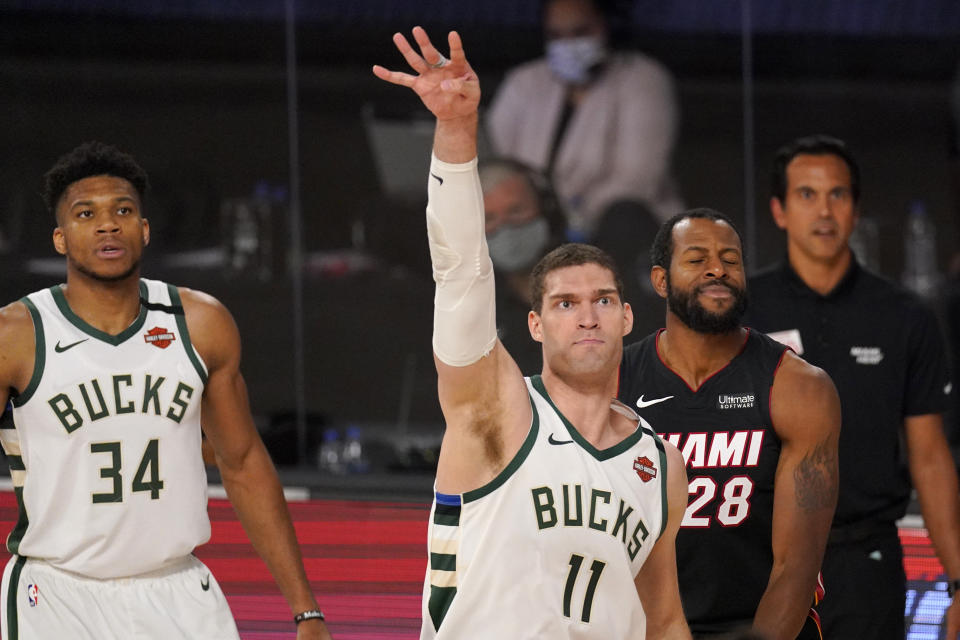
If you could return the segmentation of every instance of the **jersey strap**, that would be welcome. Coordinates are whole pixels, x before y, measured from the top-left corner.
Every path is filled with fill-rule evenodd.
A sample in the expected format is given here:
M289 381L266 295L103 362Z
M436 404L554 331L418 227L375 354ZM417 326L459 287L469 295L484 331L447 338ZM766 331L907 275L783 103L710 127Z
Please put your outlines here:
M461 505L460 495L452 495L435 492L435 503L430 541L430 592L428 610L435 630L439 628L457 592L457 555L459 544Z

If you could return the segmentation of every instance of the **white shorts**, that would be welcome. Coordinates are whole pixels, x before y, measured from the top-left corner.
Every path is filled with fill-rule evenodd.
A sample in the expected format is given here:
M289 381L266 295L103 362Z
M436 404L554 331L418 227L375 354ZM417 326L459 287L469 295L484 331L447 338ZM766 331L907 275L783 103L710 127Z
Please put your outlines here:
M85 577L58 569L42 561L14 555L6 565L0 587L0 635L5 640L40 640L68 638L79 640L177 640L184 639L239 640L238 632L227 602L218 584L207 567L191 554L170 568L132 577L103 580Z

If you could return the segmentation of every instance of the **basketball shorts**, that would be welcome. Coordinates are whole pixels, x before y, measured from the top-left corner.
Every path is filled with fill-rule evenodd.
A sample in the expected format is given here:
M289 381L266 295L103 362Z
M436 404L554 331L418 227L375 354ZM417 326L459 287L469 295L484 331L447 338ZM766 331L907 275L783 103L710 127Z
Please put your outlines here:
M204 564L191 555L171 567L127 578L94 579L58 569L42 561L14 555L6 565L0 587L0 636L6 640L43 640L53 638L67 638L79 640L184 640L201 638L215 640L239 640L238 632L226 600L217 582Z

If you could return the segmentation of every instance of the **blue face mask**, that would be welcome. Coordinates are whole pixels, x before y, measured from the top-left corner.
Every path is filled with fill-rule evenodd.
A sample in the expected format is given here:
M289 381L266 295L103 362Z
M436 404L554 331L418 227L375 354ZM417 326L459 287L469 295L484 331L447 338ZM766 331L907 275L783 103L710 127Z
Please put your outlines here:
M586 84L590 79L590 70L604 60L607 55L606 45L602 37L596 36L582 36L578 37L552 40L547 42L546 51L548 65L555 76L565 83L579 85Z
M540 217L519 226L503 225L486 236L490 256L496 270L504 272L515 272L531 267L541 256L548 243L550 231L546 218Z

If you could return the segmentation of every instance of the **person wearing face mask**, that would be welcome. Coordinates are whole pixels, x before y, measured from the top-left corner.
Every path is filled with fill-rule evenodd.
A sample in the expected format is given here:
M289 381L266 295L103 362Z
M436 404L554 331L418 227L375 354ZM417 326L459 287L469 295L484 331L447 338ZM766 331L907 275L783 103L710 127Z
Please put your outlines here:
M544 0L542 7L546 55L509 71L489 108L486 126L497 154L517 159L550 177L566 215L569 240L590 240L618 258L617 246L608 246L604 239L631 237L635 221L652 219L651 229L684 207L671 176L671 160L678 127L678 110L672 77L661 64L645 55L610 51L606 3L602 0ZM633 247L652 240L652 234L645 239L632 236ZM618 265L629 275L634 269L632 264Z
M539 172L519 162L506 158L493 158L479 162L478 171L483 191L486 239L495 274L498 316L497 323L499 337L514 356L523 371L538 371L542 365L539 344L530 340L525 314L530 308L529 292L532 268L545 254L562 243L565 231L563 215L550 182Z

